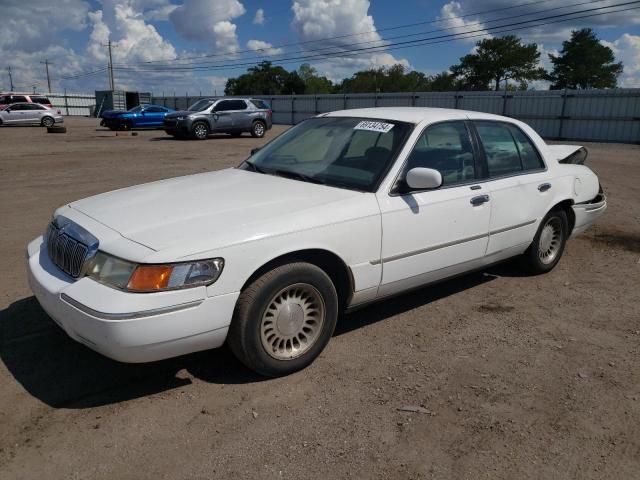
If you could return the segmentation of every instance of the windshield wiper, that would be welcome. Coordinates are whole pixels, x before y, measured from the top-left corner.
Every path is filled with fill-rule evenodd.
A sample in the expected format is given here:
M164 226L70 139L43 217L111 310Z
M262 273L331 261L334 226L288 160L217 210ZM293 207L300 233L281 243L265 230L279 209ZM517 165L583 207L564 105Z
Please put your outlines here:
M254 164L254 163L248 160L246 160L243 162L250 166L250 168L254 171L258 173L264 174L268 173L268 172Z
M313 177L297 172L285 170L275 169L277 170L272 170L267 173L293 179L301 180L306 182L320 184L325 185L326 182L317 178Z

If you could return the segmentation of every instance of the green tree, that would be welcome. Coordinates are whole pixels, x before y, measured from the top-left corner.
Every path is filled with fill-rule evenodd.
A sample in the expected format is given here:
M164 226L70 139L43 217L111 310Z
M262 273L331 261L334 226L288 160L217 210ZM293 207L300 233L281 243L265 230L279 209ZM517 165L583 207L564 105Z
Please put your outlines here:
M228 80L225 87L225 95L275 95L284 93L289 94L293 91L299 94L304 93L304 86L301 91L295 91L295 88L300 86L300 83L290 77L290 73L280 66L273 66L269 61L264 61L256 66L248 69L247 73L235 78Z
M430 78L431 83L430 88L431 91L440 91L438 92L455 91L460 89L460 80L457 80L455 76L448 72L444 71L439 73L435 75Z
M350 77L343 80L336 88L337 92L342 93L363 93L386 92L403 92L424 91L430 89L430 80L424 73L415 71L407 71L405 67L400 64L396 64L389 67L383 67L375 69L370 69L356 72Z
M332 82L324 76L319 76L316 69L308 64L302 64L299 68L297 73L304 83L304 92L307 94L316 94L331 93L333 86Z
M508 35L498 38L484 39L476 43L476 53L469 54L461 58L459 64L453 65L450 69L454 77L461 80L461 88L471 90L488 90L492 84L496 91L500 89L501 83L513 80L521 84L544 77L545 73L544 69L538 66L540 53L536 44L523 44L520 38L513 35Z
M551 89L560 89L564 88L577 89L600 88L615 88L617 84L617 77L624 71L622 62L615 63L615 57L613 51L608 47L601 44L593 30L588 27L577 31L572 31L570 39L563 42L563 48L558 56L548 54L554 68L546 78L552 82Z

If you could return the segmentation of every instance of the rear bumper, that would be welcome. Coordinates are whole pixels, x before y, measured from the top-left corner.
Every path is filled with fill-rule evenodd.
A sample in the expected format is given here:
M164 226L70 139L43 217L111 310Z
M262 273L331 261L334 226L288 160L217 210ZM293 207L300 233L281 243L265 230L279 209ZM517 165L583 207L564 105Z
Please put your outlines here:
M572 236L578 235L586 230L606 211L607 205L605 194L601 193L595 198L589 202L577 204L572 206L575 216L575 224L572 232Z
M205 288L152 294L136 294L120 291L100 284L86 277L78 280L66 276L49 259L41 237L29 243L27 257L29 285L43 309L71 338L112 359L132 363L153 361L218 347L224 343L239 293L207 297Z

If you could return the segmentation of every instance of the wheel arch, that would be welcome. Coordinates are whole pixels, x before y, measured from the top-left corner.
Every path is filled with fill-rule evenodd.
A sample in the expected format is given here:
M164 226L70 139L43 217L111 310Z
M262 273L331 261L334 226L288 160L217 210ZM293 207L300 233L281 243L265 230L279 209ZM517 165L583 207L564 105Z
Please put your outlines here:
M354 280L352 271L342 258L335 253L325 249L319 248L309 248L290 252L280 255L268 261L254 271L251 275L244 283L241 289L241 292L253 281L268 271L281 265L296 262L306 262L314 265L322 269L331 279L335 286L338 295L340 308L343 309L350 303L354 290Z
M554 210L561 210L565 211L569 225L569 230L568 235L570 235L574 228L576 219L575 217L575 213L572 207L576 202L572 199L568 198L557 202L549 209L548 213Z

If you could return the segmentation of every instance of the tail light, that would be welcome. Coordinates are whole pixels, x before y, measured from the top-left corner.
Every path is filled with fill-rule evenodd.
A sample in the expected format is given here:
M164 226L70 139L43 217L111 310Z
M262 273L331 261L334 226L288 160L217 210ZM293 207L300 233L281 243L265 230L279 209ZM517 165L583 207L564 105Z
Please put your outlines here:
M272 114L272 109L269 109L268 112L268 114L271 118Z

